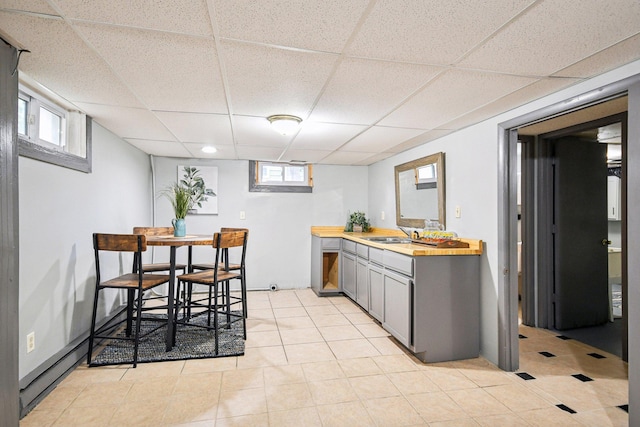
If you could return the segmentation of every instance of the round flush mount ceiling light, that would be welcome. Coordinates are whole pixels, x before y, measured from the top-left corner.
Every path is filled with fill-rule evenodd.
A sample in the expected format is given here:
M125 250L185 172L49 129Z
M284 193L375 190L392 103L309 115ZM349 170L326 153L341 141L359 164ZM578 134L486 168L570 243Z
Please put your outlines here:
M277 132L283 135L288 135L293 133L297 130L299 126L302 121L302 119L296 116L288 115L273 115L266 118L270 123L273 129Z
M217 152L217 150L215 147L211 146L205 146L201 149L202 151L202 152L210 154Z

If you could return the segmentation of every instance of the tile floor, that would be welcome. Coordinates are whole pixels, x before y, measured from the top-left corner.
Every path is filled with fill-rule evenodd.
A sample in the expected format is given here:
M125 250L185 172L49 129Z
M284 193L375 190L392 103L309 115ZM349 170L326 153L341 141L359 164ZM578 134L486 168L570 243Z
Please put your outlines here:
M501 371L483 358L425 365L404 352L378 324L345 297L318 298L310 289L271 292L250 292L248 329L245 356L237 357L143 364L134 369L124 366L94 368L78 367L20 423L21 427L34 426L280 426L545 426L627 426L629 418L624 408L628 401L627 365L615 356L569 339L565 340L548 331L520 326L520 369L514 373Z

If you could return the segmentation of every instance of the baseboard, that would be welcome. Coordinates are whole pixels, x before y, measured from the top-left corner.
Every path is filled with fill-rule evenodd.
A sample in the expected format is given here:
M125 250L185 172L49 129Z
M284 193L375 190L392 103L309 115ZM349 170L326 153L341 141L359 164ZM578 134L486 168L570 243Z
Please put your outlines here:
M19 395L20 407L20 418L22 418L27 414L40 402L73 370L86 359L88 348L88 333L86 337L81 337L68 345L22 379L19 383L20 391Z

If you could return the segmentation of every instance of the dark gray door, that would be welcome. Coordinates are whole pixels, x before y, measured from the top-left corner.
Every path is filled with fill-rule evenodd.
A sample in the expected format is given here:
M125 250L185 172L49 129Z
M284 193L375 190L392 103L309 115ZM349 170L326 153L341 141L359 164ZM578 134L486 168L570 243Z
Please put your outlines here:
M607 220L607 182L606 145L571 137L554 140L554 257L554 282L553 297L554 327L559 330L598 325L607 322L609 317L607 254L608 225Z

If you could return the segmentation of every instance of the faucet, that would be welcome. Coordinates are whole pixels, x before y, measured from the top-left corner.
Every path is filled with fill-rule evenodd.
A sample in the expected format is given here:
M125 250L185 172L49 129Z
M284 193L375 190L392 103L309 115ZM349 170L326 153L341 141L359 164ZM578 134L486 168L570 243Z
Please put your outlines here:
M412 238L412 237L411 233L406 230L406 229L400 226L397 227L407 236L407 237Z

